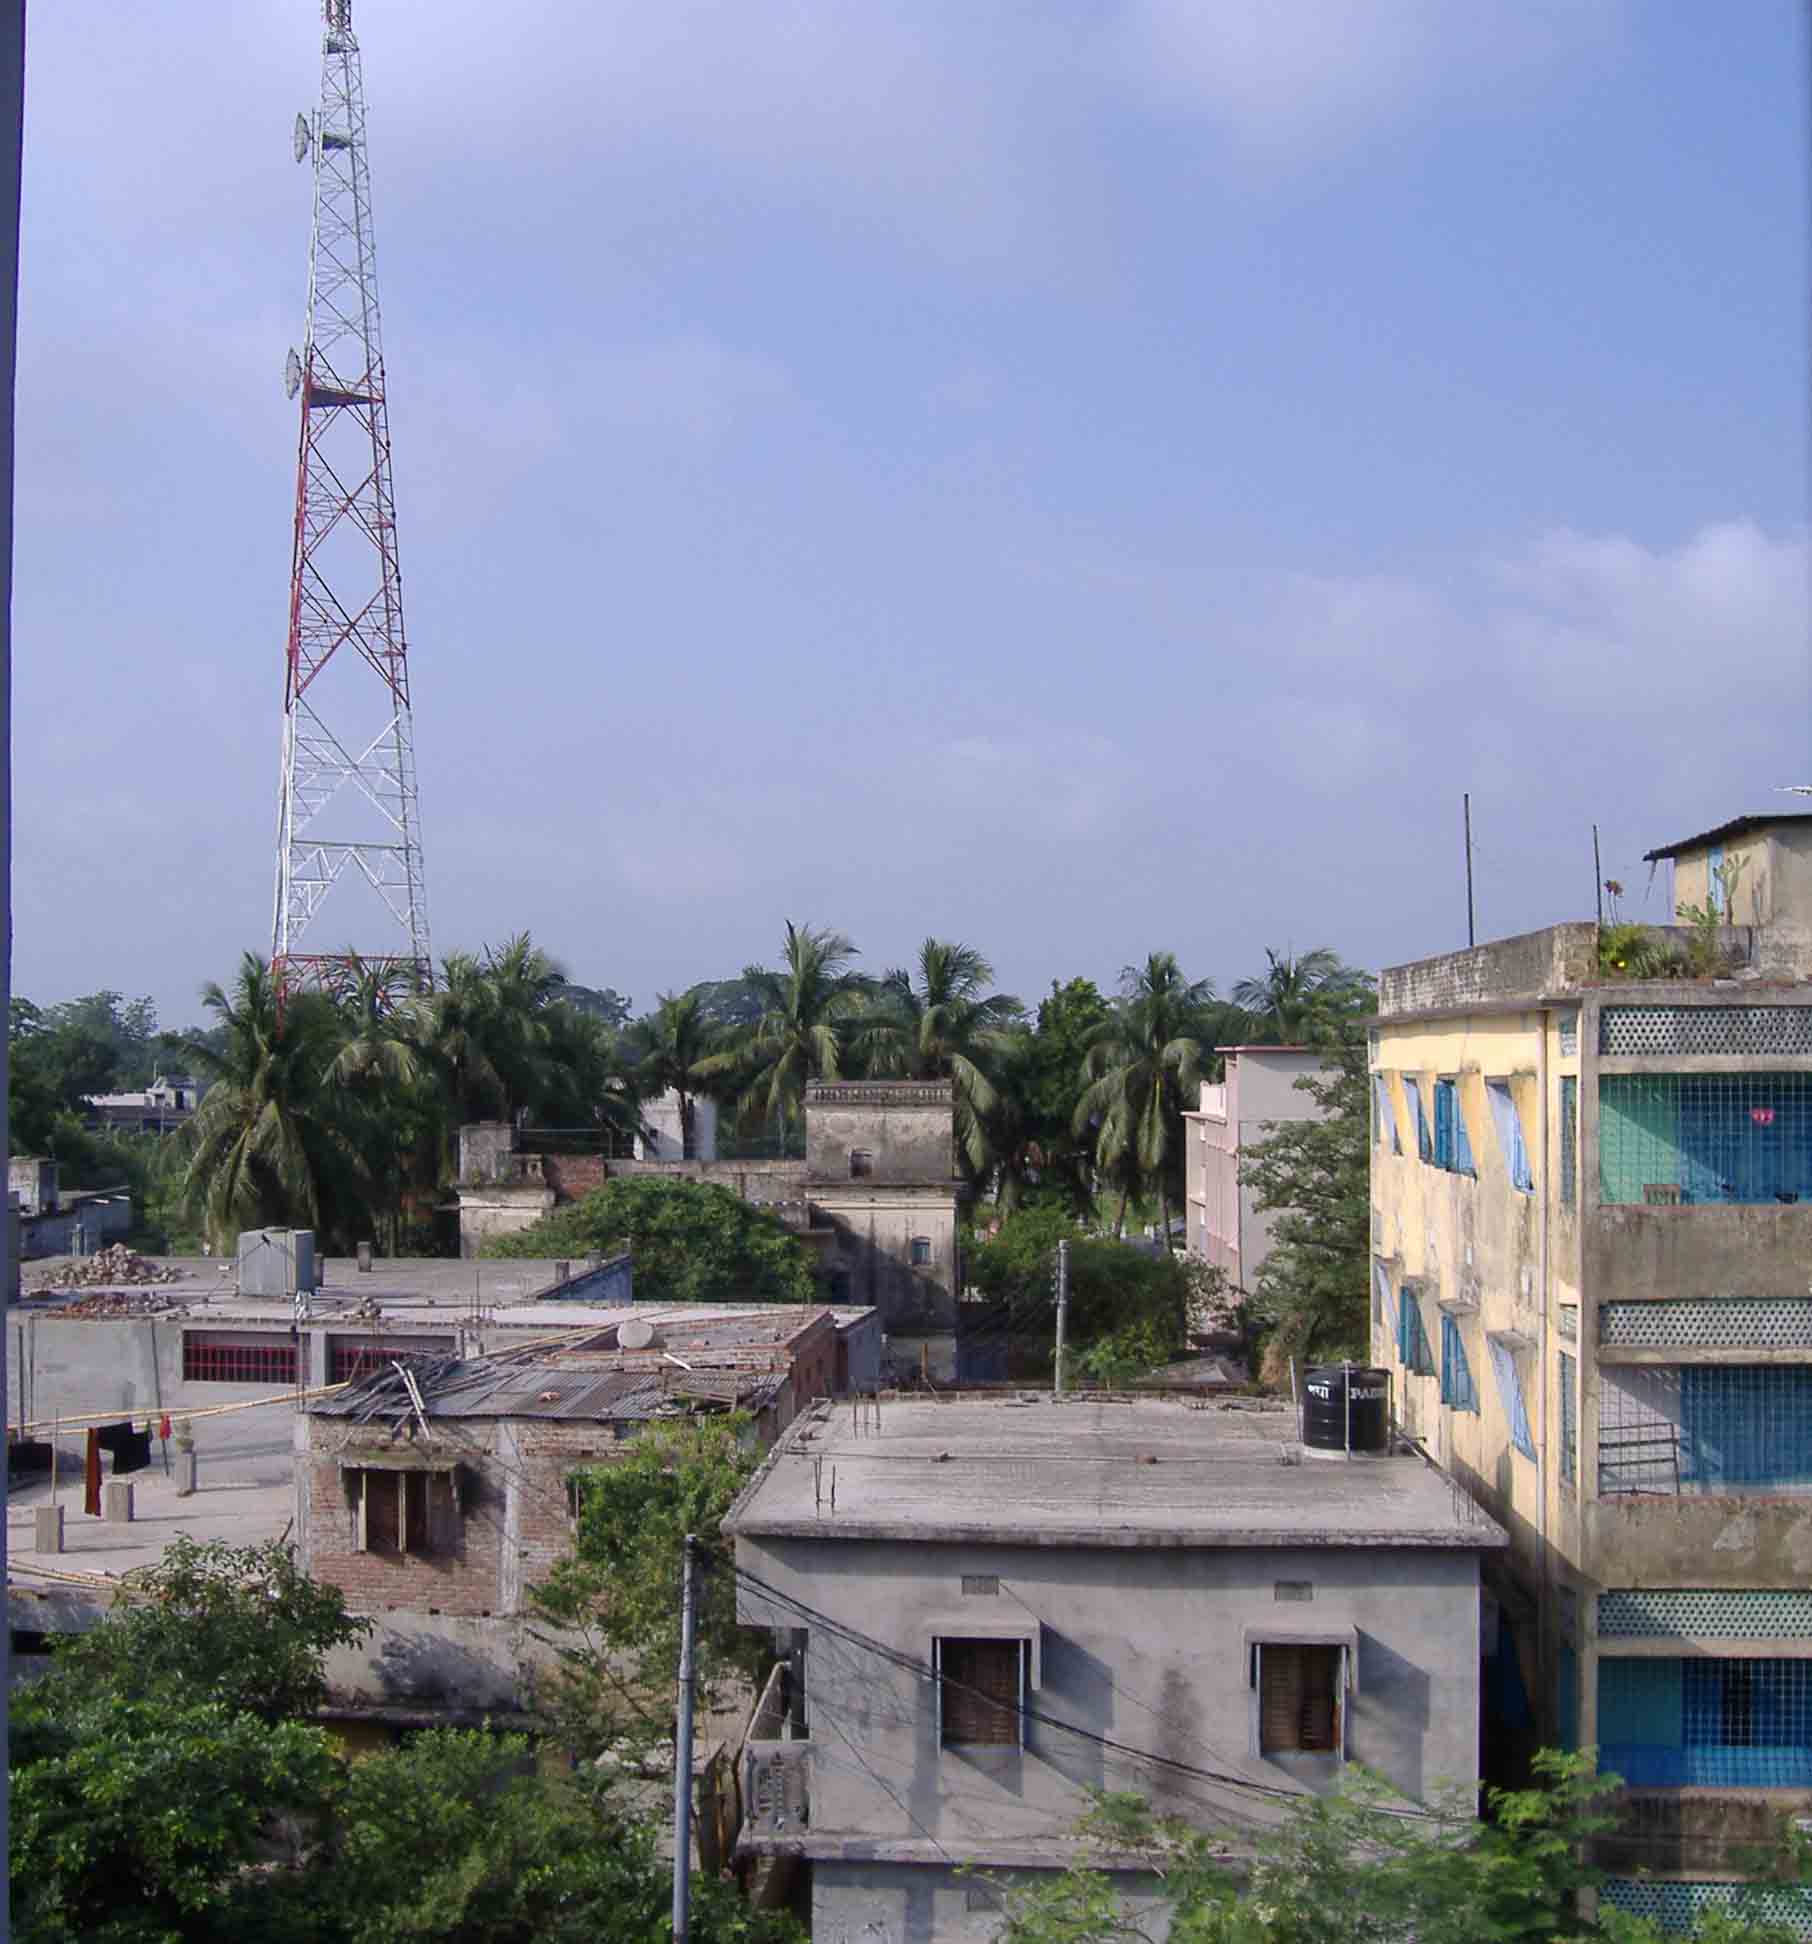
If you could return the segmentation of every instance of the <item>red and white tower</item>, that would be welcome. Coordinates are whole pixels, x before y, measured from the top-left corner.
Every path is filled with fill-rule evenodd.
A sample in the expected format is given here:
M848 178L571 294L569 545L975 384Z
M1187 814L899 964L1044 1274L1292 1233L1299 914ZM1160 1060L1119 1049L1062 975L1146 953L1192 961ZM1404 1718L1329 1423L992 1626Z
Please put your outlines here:
M325 0L321 107L296 119L295 159L312 160L314 191L307 309L301 353L290 352L285 382L301 407L285 692L272 959L280 987L320 980L355 952L368 965L379 962L426 989L431 971L375 262L361 62L348 0ZM328 922L345 924L327 951L319 927L321 908L338 886Z

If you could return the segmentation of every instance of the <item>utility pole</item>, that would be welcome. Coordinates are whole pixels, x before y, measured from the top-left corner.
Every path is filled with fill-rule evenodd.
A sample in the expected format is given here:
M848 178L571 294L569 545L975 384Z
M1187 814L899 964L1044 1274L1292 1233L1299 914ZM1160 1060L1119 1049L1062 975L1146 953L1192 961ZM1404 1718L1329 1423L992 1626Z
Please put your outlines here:
M673 1944L689 1944L689 1919L693 1713L696 1615L695 1589L697 1546L695 1535L685 1535L682 1586L682 1629L674 1765L674 1834L672 1932Z
M1065 1347L1069 1277L1069 1242L1061 1239L1057 1244L1056 1283L1056 1327L1054 1361L1054 1395L1060 1396L1064 1393L1065 1377Z
M1474 895L1473 880L1473 852L1469 793L1463 793L1463 809L1468 934L1468 949L1475 947Z

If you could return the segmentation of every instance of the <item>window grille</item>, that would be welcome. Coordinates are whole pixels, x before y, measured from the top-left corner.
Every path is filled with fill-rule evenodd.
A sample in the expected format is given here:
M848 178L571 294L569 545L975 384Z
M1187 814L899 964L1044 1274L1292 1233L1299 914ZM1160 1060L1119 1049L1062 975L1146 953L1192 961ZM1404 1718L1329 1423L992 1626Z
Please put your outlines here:
M1419 1297L1409 1284L1404 1284L1399 1295L1398 1320L1398 1357L1407 1370L1414 1374L1434 1375L1435 1366L1430 1345L1422 1320Z
M1812 1639L1812 1592L1781 1589L1656 1589L1634 1588L1604 1591L1597 1598L1597 1631L1600 1638Z
M1508 1080L1488 1080L1485 1084L1502 1155L1513 1189L1529 1195L1533 1192L1533 1177L1520 1119Z
M1458 1410L1477 1413L1479 1407L1476 1390L1460 1326L1451 1315L1442 1314L1442 1333L1441 1399L1443 1404Z
M1812 1660L1696 1657L1648 1659L1604 1658L1598 1662L1599 1768L1637 1787L1812 1787Z
M1412 1076L1404 1075L1402 1081L1411 1116L1416 1130L1418 1157L1427 1163L1433 1154L1428 1122L1423 1106L1419 1081Z
M1563 1057L1576 1057L1578 1053L1578 1035L1579 1017L1577 1011L1560 1014L1558 1020L1559 1053Z
M1380 1073L1372 1075L1372 1082L1375 1116L1374 1140L1381 1145L1387 1144L1393 1155L1400 1155L1402 1150L1394 1108L1391 1101L1387 1076Z
M1568 1485L1575 1485L1577 1480L1577 1360L1567 1352L1558 1352L1559 1419L1560 1437L1560 1479Z
M1559 1096L1560 1127L1559 1131L1560 1199L1563 1206L1575 1206L1577 1195L1578 1083L1576 1076L1565 1075L1560 1077Z
M1599 1309L1599 1340L1601 1348L1742 1348L1812 1350L1812 1300L1805 1298L1711 1298L1605 1303Z
M1800 1495L1812 1493L1812 1365L1696 1365L1602 1367L1600 1378L1599 1489L1602 1495L1634 1494L1676 1496Z
M1778 1073L1605 1075L1599 1081L1600 1195L1605 1204L1793 1204L1812 1195L1812 1074Z
M1598 1891L1603 1901L1632 1916L1649 1919L1665 1932L1695 1933L1704 1917L1715 1910L1780 1926L1791 1937L1812 1944L1812 1895L1802 1888L1735 1881L1669 1881L1647 1878L1607 1877Z
M1599 1018L1599 1052L1608 1057L1695 1055L1754 1056L1812 1056L1812 1007L1796 1006L1738 1007L1710 1006L1605 1007Z
M450 1354L455 1346L450 1336L426 1336L397 1340L343 1336L330 1337L329 1360L329 1381L335 1383L358 1381L376 1370L388 1368L391 1363L420 1357L426 1354Z
M998 1576L993 1574L963 1574L961 1578L961 1591L966 1596L998 1595L1000 1589Z
M295 1338L245 1332L233 1333L185 1331L182 1341L182 1375L185 1382L222 1382L271 1385L292 1385L298 1380L298 1347Z
M1433 1157L1435 1165L1453 1173L1476 1174L1458 1081L1452 1077L1436 1080L1434 1094L1435 1124Z
M1523 1456L1533 1460L1536 1454L1525 1406L1520 1375L1517 1368L1515 1351L1495 1336L1488 1338L1488 1348L1501 1404L1507 1420L1513 1445Z
M939 1724L941 1745L1020 1745L1024 1702L1024 1642L1016 1639L982 1639L939 1637L936 1642L939 1683Z
M1313 1582L1279 1580L1274 1583L1274 1602L1311 1602L1315 1596Z

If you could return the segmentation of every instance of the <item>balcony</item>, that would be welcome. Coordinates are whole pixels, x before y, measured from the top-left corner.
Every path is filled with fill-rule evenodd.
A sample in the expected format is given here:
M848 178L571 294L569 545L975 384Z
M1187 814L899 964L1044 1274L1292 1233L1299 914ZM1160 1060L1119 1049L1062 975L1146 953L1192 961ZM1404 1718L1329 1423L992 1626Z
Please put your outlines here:
M751 1716L742 1757L743 1839L757 1846L803 1835L810 1822L809 1770L812 1743L798 1736L790 1704L790 1673L785 1663L773 1667Z
M1764 1207L1812 1204L1812 1073L1786 1072L1601 1074L1598 1090L1599 1198L1601 1205L1678 1209L1710 1205Z

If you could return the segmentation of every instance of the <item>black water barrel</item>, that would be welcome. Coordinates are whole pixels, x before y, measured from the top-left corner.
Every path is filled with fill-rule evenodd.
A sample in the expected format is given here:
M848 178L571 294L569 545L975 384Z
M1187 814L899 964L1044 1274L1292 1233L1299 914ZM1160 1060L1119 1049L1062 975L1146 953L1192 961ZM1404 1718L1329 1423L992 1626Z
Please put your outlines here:
M1352 1365L1309 1367L1304 1376L1302 1431L1305 1448L1319 1452L1380 1454L1388 1449L1389 1374L1385 1369Z

